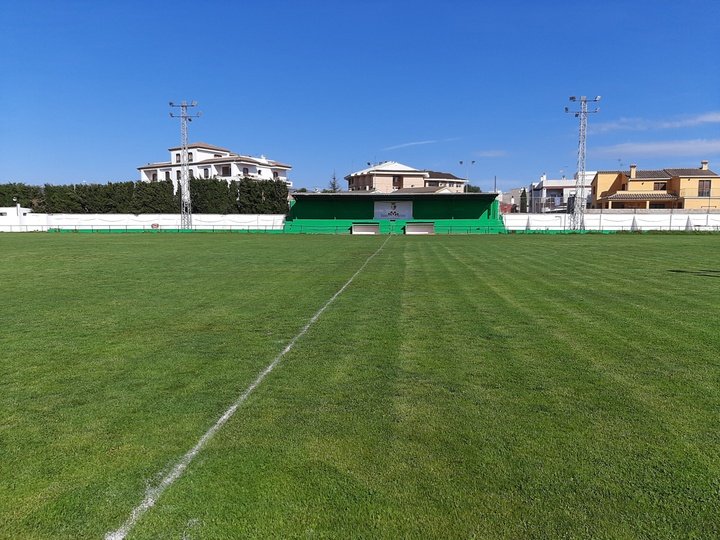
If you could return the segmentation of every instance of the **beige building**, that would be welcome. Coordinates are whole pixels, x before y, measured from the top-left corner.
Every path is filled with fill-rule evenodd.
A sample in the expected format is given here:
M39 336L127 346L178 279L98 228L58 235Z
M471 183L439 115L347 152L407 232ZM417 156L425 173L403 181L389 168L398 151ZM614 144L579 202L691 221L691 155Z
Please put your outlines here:
M466 180L457 177L450 173L416 169L394 161L387 161L350 174L346 178L349 191L373 191L381 193L390 193L401 189L418 188L446 188L449 193L461 193L465 190Z
M652 170L639 170L636 165L631 165L629 171L598 171L592 182L592 208L619 209L666 209L670 208L689 209L720 209L720 176L708 168L708 161L702 160L700 168L687 168Z

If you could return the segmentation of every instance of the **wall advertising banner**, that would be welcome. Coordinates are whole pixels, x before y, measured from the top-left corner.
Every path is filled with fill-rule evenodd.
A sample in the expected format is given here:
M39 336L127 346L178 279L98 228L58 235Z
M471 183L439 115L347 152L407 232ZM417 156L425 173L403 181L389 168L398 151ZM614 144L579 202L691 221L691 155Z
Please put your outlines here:
M412 201L375 201L374 206L374 219L379 220L407 220L412 219Z

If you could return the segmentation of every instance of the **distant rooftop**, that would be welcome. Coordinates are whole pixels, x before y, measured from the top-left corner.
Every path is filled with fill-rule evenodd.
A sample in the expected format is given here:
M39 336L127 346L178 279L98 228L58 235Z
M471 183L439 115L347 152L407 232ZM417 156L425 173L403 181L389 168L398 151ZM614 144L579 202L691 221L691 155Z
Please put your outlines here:
M386 161L347 175L345 179L377 173L389 174L396 173L400 175L410 173L427 178L445 180L452 180L465 183L465 179L460 178L450 173L435 171L418 169L395 161Z
M423 176L427 176L427 174L417 169L395 161L387 161L382 163L381 163L350 174L345 177L346 179L352 177L363 176L374 173L391 173L395 172L402 173L406 173L410 172L421 173Z
M668 180L674 177L718 177L719 175L711 170L700 168L665 168L667 169L651 170L635 169L635 179L656 180ZM629 178L631 173L629 170L603 170L597 172L603 174L622 174ZM703 162L704 166L707 166L707 162Z
M188 148L201 148L216 151L231 153L232 152L228 149L202 142L196 142L194 143L188 144ZM174 147L167 149L170 151L180 150L183 148L180 146Z
M440 172L427 170L429 171L424 171L429 174L429 178L434 179L446 179L460 181L465 181L465 179L460 178L450 173Z

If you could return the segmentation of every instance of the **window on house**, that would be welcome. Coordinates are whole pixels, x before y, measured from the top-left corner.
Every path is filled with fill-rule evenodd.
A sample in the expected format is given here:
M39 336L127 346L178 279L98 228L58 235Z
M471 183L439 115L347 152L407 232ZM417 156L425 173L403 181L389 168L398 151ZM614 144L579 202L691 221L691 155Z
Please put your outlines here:
M181 180L181 171L177 170L179 171L176 171L176 178L178 181Z
M204 168L203 173L205 179L209 178L209 168Z
M654 182L654 186L653 189L657 191L662 190L666 190L667 188L667 182Z
M224 176L229 176L231 175L230 168L231 170L230 166L222 166L221 169L221 175Z
M191 168L189 171L189 177L190 179L194 179L195 178L194 176L194 172Z
M221 154L214 154L214 158L218 158L222 157Z
M393 176L392 183L393 187L396 188L401 188L403 185L403 177L401 176Z
M709 197L711 189L711 180L700 180L698 184L698 197Z
M153 173L152 176L152 181L155 182L157 181L157 173Z
M621 191L626 191L627 189L627 184L622 184L621 187Z
M257 175L260 176L262 175L262 170L258 169L257 171Z
M189 162L193 162L193 154L194 153L190 152L188 154L188 160Z
M273 178L277 180L279 177L279 175L277 171L273 171Z
M170 175L170 171L165 171L165 180L168 181L171 179Z
M178 152L175 156L175 161L176 163L180 163L181 159L181 157L179 153Z
M249 169L248 167L244 167L243 170L243 175L245 176L249 176Z

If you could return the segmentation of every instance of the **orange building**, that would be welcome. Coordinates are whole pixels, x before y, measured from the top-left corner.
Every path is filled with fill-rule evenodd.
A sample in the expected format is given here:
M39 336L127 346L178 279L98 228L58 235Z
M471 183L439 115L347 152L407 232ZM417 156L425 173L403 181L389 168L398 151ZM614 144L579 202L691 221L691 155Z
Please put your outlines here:
M592 182L592 207L608 209L669 209L673 208L688 209L707 209L720 208L720 176L708 168L708 161L702 160L700 168L678 168L654 170L639 170L636 165L631 165L629 171L598 171Z

